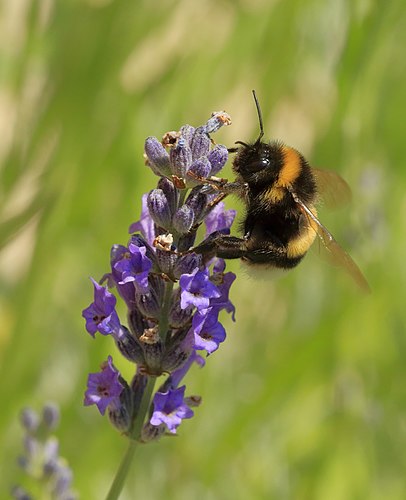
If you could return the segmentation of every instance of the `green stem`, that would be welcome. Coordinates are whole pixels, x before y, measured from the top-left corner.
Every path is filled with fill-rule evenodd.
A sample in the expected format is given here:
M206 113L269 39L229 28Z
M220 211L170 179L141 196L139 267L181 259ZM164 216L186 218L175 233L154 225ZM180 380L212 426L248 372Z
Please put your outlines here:
M172 294L174 283L172 281L165 283L165 291L162 309L159 322L159 328L161 340L165 345L166 337L168 332L169 326L169 312L171 304Z
M139 440L141 436L141 433L146 416L150 406L152 394L154 389L154 386L156 381L156 377L151 376L147 376L147 383L145 388L143 394L138 412L134 421L130 437L134 440Z
M139 410L134 422L129 441L127 450L121 462L110 489L106 497L106 500L114 500L118 499L123 487L133 459L138 442L140 438L143 425L149 408L156 379L156 377L147 377L147 384L144 390Z
M165 284L165 291L164 295L162 308L161 313L159 319L159 328L161 340L165 345L166 337L168 332L169 326L169 313L171 304L172 294L174 286L174 283L171 281ZM181 207L183 205L188 189L184 189L179 191L179 198L178 207ZM175 234L174 237L174 241L175 245L178 245L179 235Z
M106 497L106 500L114 500L118 499L121 492L133 459L137 444L139 444L135 441L130 439L128 443L128 447L120 465L110 489Z

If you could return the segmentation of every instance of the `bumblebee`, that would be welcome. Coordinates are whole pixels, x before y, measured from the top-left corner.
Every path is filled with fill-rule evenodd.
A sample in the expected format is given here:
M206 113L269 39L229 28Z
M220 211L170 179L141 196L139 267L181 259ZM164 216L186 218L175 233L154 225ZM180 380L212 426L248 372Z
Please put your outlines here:
M220 193L212 205L217 203L230 193L237 193L243 200L246 206L246 214L242 223L243 237L237 237L216 232L191 250L208 258L215 256L227 259L242 259L246 264L260 268L277 268L287 270L298 265L318 236L335 262L345 269L363 290L369 290L368 283L355 263L318 219L316 205L323 196L327 204L337 204L350 197L349 188L345 181L337 174L312 168L302 154L278 141L262 142L264 134L262 115L255 91L253 93L259 119L260 133L255 143L236 142L240 147L230 148L229 152L236 153L232 168L236 177L234 182L228 182L224 179L211 178L203 180L212 190Z

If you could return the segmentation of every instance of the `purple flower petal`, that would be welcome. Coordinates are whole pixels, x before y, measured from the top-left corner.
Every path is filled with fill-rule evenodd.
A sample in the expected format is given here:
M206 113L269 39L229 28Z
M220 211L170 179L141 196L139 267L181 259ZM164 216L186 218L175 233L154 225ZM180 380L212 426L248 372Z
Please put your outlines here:
M130 242L128 249L130 251L123 255L122 259L117 262L114 266L115 271L121 274L121 281L117 282L121 284L133 282L139 292L144 293L148 290L148 274L152 267L152 262L146 255L147 250L145 246L140 247Z
M187 405L184 400L185 385L177 389L170 389L166 392L162 393L158 392L155 394L153 402L154 406L154 411L150 420L150 423L155 426L165 424L171 433L175 434L178 426L179 426L183 419L187 419L192 417L194 413Z
M218 320L219 309L211 308L202 313L198 311L195 314L192 321L192 327L195 337L195 348L199 350L206 350L208 354L210 354L218 349L220 343L224 341L226 337L226 333L224 328Z
M85 393L84 405L87 406L94 404L97 406L101 414L104 415L106 410L109 405L119 404L119 397L124 387L119 381L120 373L113 365L111 356L109 356L106 362L101 365L101 372L94 373L90 373L88 377L87 390Z
M100 285L91 277L94 287L94 302L88 307L81 312L86 321L86 330L94 337L97 331L104 335L108 335L111 334L119 336L121 328L120 322L117 314L115 310L116 300L115 296L110 293L106 288Z
M181 290L181 308L184 309L190 305L194 306L199 310L207 309L210 303L210 299L220 297L220 293L216 286L209 280L209 276L207 270L201 272L199 269L195 269L191 274L182 274L179 282Z
M127 305L128 309L133 309L135 302L135 287L133 282L121 283L122 273L115 269L115 264L124 258L125 258L128 253L128 248L122 245L117 244L112 246L110 254L111 273L108 276L109 282L108 280L109 285L112 281L112 285L116 287L119 294L123 298Z
M230 272L226 273L220 272L213 274L212 278L215 282L219 291L220 291L220 296L215 298L210 299L210 307L214 307L220 310L225 309L227 312L232 314L233 321L235 321L235 307L229 298L229 293L231 285L235 281L236 277L235 273Z
M212 233L216 231L223 231L230 228L234 220L236 215L236 211L231 209L229 210L225 210L225 206L222 201L215 206L207 216L205 220L206 228L206 237Z
M152 245L155 238L155 231L154 222L151 217L148 208L148 194L144 194L142 197L142 206L141 217L139 221L135 222L130 226L129 231L130 234L137 232L141 232L141 233L150 245Z

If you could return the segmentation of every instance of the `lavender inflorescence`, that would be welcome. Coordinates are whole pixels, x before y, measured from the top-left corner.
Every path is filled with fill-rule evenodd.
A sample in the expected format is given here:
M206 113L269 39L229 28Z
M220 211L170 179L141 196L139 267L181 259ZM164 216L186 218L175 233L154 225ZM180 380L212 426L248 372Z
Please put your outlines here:
M26 482L30 479L32 488L41 493L41 498L48 498L54 500L74 500L78 497L71 489L73 475L65 460L59 455L59 444L57 438L52 434L59 422L59 409L53 404L49 403L44 405L41 417L31 408L24 409L21 413L20 419L25 432L23 441L24 445L24 454L18 458L18 464L26 474ZM39 497L33 496L26 488L20 485L15 485L12 490L12 497L18 500L28 500Z
M228 114L220 112L212 115L205 125L197 128L185 124L178 132L167 132L161 141L154 137L148 137L145 142L146 165L159 177L156 189L143 196L141 218L129 227L130 239L127 245L113 245L110 257L111 271L98 282L93 279L94 301L83 312L87 331L94 337L96 332L112 336L119 351L125 358L136 365L134 379L128 384L115 367L111 356L102 364L100 372L89 374L84 405L96 404L101 414L107 413L113 425L131 438L144 442L158 438L166 432L175 433L182 420L193 416L192 408L200 403L200 396L185 397L185 385L180 384L193 363L203 366L206 362L199 352L213 353L226 338L226 332L218 317L222 309L234 316L234 307L229 298L229 290L236 277L232 272L225 272L225 261L218 258L208 260L190 251L195 243L199 228L204 222L206 231L204 238L217 231L228 233L235 217L235 211L225 209L217 194L209 191L202 180L218 173L228 160L228 151L224 145L213 145L210 134L231 123ZM145 423L136 436L134 427L148 379L164 374L168 375L155 394ZM116 310L117 297L108 290L114 288L127 307L127 326L123 325Z

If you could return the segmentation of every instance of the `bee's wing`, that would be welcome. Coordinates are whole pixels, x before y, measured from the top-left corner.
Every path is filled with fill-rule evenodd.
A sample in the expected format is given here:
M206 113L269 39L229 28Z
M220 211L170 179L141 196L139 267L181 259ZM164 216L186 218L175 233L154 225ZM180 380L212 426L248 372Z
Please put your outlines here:
M317 188L317 192L322 200L328 208L335 208L348 203L351 199L351 190L345 180L335 172L318 169L312 167L311 171L313 173Z
M342 248L323 224L318 219L308 207L298 198L296 194L292 192L292 195L296 203L300 206L303 213L310 219L309 223L312 227L316 227L317 233L323 244L333 261L344 269L364 292L370 292L370 288L368 283L357 265L347 252Z

